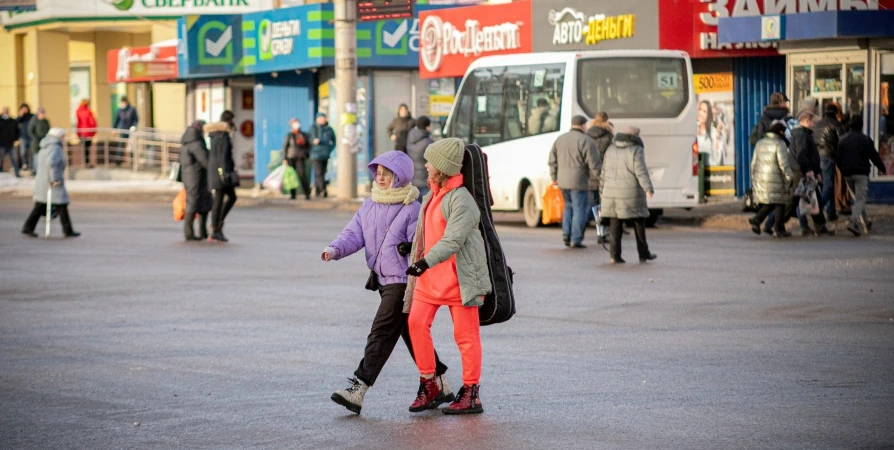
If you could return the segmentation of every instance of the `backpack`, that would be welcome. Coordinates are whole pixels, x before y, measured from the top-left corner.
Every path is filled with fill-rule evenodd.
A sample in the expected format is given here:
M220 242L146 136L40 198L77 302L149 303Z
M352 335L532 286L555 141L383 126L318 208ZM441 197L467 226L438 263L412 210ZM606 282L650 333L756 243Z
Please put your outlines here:
M477 144L466 145L461 172L464 179L464 186L472 195L480 211L480 220L479 227L484 243L492 289L491 293L485 296L484 303L479 309L479 315L480 325L484 326L508 321L515 313L515 300L512 288L514 272L508 267L500 241L495 230L491 208L493 201L489 184L489 175L486 156Z

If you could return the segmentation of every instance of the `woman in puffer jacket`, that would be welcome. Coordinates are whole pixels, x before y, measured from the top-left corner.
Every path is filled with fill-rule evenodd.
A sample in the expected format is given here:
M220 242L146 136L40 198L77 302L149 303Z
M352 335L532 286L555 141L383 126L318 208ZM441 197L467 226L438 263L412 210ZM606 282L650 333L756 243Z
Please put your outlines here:
M463 370L463 387L459 390L453 403L442 411L446 414L467 414L483 412L479 389L482 361L478 310L491 287L483 238L479 230L480 211L472 195L464 186L461 171L464 152L463 140L451 138L432 143L425 152L431 192L424 198L411 253L414 263L408 269L409 280L404 308L410 315L408 324L420 375L420 384L416 399L408 410L418 412L437 406L440 394L430 327L440 306L449 307L454 326L454 336L461 355Z
M771 211L775 211L775 218L789 217L785 214L785 208L791 197L791 189L794 178L789 162L787 143L784 136L787 126L783 120L777 120L772 123L769 131L756 145L751 166L754 202L760 205L759 211L749 222L755 234L761 234L761 225L769 215ZM787 237L791 235L785 231L785 220L775 220L773 233L775 237Z
M333 394L331 399L354 413L360 414L365 394L374 383L391 354L400 336L413 356L413 348L406 324L408 315L402 310L407 281L408 256L415 234L419 210L418 189L411 185L414 170L413 163L407 155L399 151L390 151L373 160L367 167L375 180L372 191L372 197L366 200L347 226L322 254L323 261L339 260L364 249L368 266L372 272L366 289L377 290L382 299L369 334L364 356L350 381L350 386ZM441 393L434 406L453 400L454 395L443 376L447 369L434 352L436 379Z

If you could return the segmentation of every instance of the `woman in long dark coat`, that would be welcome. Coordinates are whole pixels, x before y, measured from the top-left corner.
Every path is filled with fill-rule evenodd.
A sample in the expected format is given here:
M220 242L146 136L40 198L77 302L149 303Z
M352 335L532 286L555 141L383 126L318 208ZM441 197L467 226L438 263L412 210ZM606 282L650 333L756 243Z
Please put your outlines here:
M210 123L203 128L210 136L210 146L208 172L209 187L214 190L214 194L212 210L212 224L213 230L210 239L215 241L228 242L222 231L225 218L237 200L235 189L239 184L238 176L232 154L233 148L231 134L235 128L234 115L229 109L221 114L220 122Z
M204 121L198 120L186 129L181 139L181 151L180 156L182 181L187 194L184 223L184 236L187 241L204 240L208 238L207 225L207 217L212 208L212 199L208 184L208 151L203 134ZM194 232L193 224L196 213L199 217L200 228L198 238Z

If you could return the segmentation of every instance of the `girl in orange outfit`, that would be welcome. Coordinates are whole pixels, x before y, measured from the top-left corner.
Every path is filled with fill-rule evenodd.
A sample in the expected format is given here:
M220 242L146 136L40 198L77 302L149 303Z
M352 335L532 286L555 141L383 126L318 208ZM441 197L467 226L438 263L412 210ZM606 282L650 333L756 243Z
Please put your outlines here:
M454 323L454 335L461 354L463 369L463 385L452 404L442 411L446 414L483 413L479 393L482 353L480 340L478 307L483 304L483 296L491 291L484 245L479 229L480 212L472 196L464 186L461 171L465 144L459 139L444 139L430 145L425 152L431 192L424 198L411 253L414 263L406 271L410 275L405 300L405 310L409 310L408 326L420 376L420 384L416 399L409 409L412 413L429 409L440 393L437 385L433 344L430 330L436 313L441 306L448 306Z

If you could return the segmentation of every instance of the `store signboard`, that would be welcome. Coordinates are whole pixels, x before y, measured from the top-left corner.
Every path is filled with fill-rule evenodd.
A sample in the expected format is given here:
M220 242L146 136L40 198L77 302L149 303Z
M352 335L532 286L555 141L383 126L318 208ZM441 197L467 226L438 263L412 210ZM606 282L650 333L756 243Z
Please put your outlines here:
M308 23L320 23L308 20L319 14L319 7L295 7L244 15L242 19L243 47L245 53L244 64L246 73L262 73L322 66L322 54L313 54L309 50L310 44L309 33L315 37L319 34L316 30L308 29Z
M194 14L202 15L213 14L240 14L272 9L276 7L276 0L35 0L0 0L0 11L5 3L27 3L36 4L36 11L24 12L10 16L5 14L0 17L0 23L4 26L24 26L34 22L78 18L119 18L172 17Z
M244 74L243 36L241 15L192 15L178 19L178 36L180 41L178 52L179 73L182 78L193 76Z
M177 47L173 45L159 46L128 48L124 48L116 50L110 50L107 54L107 79L108 83L129 82L141 82L170 80L178 78Z
M36 8L37 0L0 0L0 11L34 11Z
M534 52L577 50L628 49L658 49L658 25L657 0L646 0L635 2L620 2L609 0L539 0L532 3L533 37L533 48Z
M659 0L659 8L660 48L685 51L695 58L778 55L775 47L776 43L772 40L730 44L720 43L718 36L718 24L720 19L729 17L772 16L809 13L822 11L894 9L894 0L845 0L839 1L801 0Z
M421 45L419 59L420 78L458 77L463 75L468 67L474 60L484 56L519 53L528 53L532 51L531 2L526 0L505 4L485 5L420 12L419 16Z

